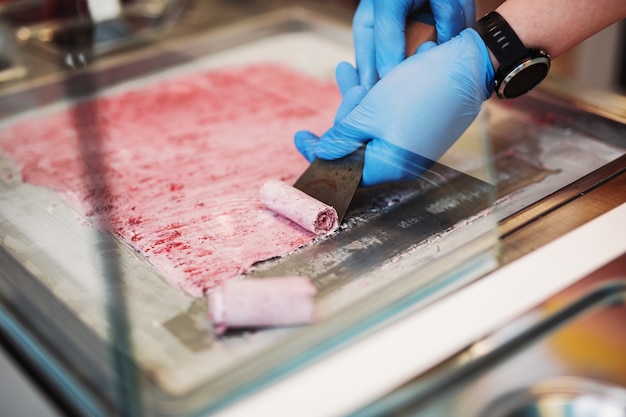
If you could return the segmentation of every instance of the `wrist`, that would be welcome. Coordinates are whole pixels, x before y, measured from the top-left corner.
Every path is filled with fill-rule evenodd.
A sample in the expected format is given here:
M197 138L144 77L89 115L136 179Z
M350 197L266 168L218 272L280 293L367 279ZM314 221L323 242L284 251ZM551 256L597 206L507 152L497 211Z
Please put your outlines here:
M499 98L514 98L524 94L534 88L546 77L550 67L550 57L543 51L536 49L530 49L526 47L506 20L497 12L490 12L475 23L473 27L482 39L489 52L489 56L495 72L494 88Z

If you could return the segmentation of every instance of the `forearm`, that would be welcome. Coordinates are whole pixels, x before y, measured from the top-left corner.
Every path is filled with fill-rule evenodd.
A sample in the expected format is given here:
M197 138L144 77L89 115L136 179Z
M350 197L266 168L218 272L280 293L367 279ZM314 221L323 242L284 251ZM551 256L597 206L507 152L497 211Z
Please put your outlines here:
M553 59L599 31L626 17L626 0L507 0L496 9L515 31L526 47L545 50Z

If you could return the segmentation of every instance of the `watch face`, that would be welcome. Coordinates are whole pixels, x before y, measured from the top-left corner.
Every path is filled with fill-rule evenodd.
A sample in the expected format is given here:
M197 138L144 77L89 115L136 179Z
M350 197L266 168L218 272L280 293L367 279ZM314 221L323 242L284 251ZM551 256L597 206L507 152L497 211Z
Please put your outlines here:
M512 69L502 73L504 77L497 77L496 93L501 98L514 98L525 94L536 86L547 76L550 66L550 60L548 56L543 55L539 55L523 61Z

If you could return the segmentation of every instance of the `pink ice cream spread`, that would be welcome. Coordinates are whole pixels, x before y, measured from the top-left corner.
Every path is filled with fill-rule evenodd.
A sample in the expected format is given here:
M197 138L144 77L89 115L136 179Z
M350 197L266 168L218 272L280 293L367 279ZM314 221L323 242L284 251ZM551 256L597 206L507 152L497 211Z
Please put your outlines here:
M309 164L293 146L293 133L301 129L323 132L331 123L340 98L335 86L276 64L256 64L250 66L213 70L163 80L99 98L77 108L15 122L0 132L0 146L20 167L24 181L58 190L70 204L87 216L93 216L88 188L73 115L78 114L84 130L98 129L104 140L104 163L109 189L106 201L112 231L141 253L175 286L194 296L201 296L208 290L248 271L255 262L286 254L314 239L315 235L265 207L259 200L258 192L267 179L279 179L291 185ZM89 120L84 109L88 104L97 110L97 120Z

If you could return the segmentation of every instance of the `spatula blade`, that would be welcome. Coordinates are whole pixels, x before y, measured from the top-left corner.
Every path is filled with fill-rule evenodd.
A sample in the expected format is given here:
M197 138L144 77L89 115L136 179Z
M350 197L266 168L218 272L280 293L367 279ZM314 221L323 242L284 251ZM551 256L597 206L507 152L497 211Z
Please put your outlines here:
M331 206L336 210L338 217L338 222L341 223L348 209L361 180L364 161L365 148L362 147L353 153L343 158L334 160L315 159L295 183L294 187L300 190L322 202Z

